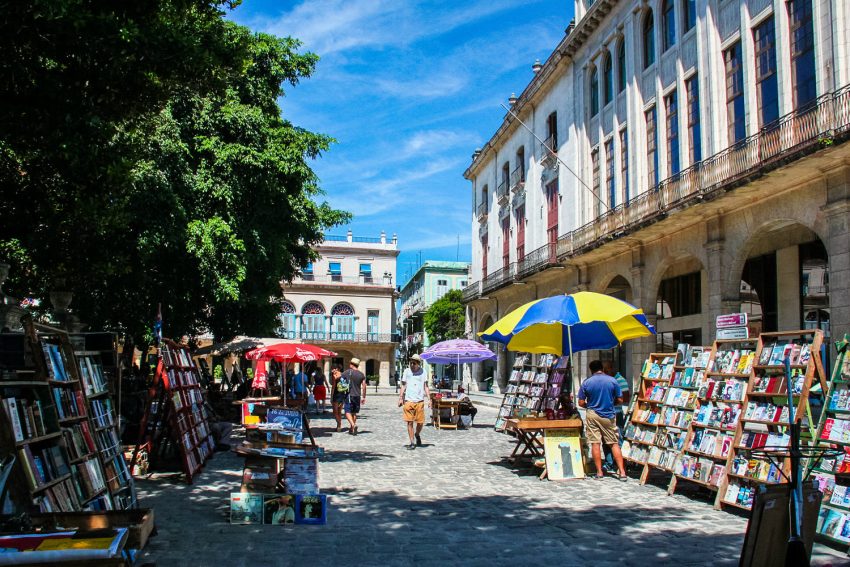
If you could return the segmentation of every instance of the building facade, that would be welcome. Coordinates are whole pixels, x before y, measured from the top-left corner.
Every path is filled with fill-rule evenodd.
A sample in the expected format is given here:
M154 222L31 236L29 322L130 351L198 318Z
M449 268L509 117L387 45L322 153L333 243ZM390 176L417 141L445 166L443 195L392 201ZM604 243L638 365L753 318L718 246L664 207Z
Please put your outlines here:
M642 308L658 331L657 337L629 342L612 353L587 353L613 357L623 375L635 377L647 353L675 349L675 343L711 344L716 315L741 311L750 313L755 332L819 327L837 337L850 329L850 107L850 3L840 0L575 0L576 19L545 63L533 65L534 76L488 143L475 153L465 176L472 184L473 283L464 290L470 333L479 332L516 307L533 299L584 290L613 294ZM496 384L505 384L512 355L501 348L494 374ZM481 381L484 371L480 366L473 371Z
M281 306L279 336L293 341L314 344L335 352L339 355L325 362L325 371L328 376L331 364L338 364L345 368L352 357L360 358L362 372L368 376L379 376L381 384L388 385L391 372L395 365L396 336L396 259L399 253L395 234L388 242L385 232L379 237L355 237L350 231L344 236L325 236L324 242L315 248L321 258L302 269L300 274L289 284L284 285L284 301Z
M424 329L424 314L433 303L444 296L449 290L464 290L468 285L470 264L465 262L439 261L425 261L401 289L400 296L399 329L402 340L404 358L414 353L420 353L432 343Z

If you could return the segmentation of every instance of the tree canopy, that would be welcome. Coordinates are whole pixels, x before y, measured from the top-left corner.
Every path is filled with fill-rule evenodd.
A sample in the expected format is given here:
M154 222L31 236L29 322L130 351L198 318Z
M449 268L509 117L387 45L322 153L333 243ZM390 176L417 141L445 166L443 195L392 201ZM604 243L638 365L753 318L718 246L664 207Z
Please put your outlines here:
M327 150L333 139L299 128L283 117L277 103L285 89L310 76L318 59L313 53L300 53L298 40L257 33L226 20L224 11L235 3L194 0L164 0L146 3L70 0L38 0L18 3L4 2L0 15L0 75L5 104L0 106L0 179L5 191L0 206L0 260L13 264L6 290L13 295L43 297L60 286L74 293L72 309L94 328L117 329L143 341L162 302L165 335L177 336L210 329L218 338L240 333L266 335L274 328L281 283L313 257L312 249L327 228L348 221L349 215L317 201L322 193L309 162Z
M465 330L465 311L462 301L462 290L450 290L444 296L433 303L426 312L424 316L424 327L431 343L463 337Z

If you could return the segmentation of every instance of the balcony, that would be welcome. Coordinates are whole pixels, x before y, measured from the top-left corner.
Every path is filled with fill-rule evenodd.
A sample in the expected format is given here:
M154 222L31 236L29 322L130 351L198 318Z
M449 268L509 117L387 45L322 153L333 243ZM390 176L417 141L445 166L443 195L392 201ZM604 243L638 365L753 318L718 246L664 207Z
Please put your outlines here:
M503 206L507 204L509 195L508 194L508 184L507 180L503 180L498 186L496 190L496 196L498 203Z
M321 332L301 331L300 338L305 341L326 342L372 343L396 343L400 342L400 338L398 334L394 333L350 332Z
M525 175L524 167L521 166L514 169L515 170L511 173L510 182L510 190L514 193L518 193L524 189Z
M557 162L557 139L555 135L551 135L540 145L540 161L543 166L549 168L554 167Z
M292 286L321 284L342 285L359 285L373 287L392 287L392 280L363 275L355 276L344 276L340 274L314 275L316 274L301 274L298 278L293 280L290 285Z
M470 302L483 294L522 279L564 261L584 254L609 242L640 230L647 225L663 220L672 214L718 196L818 150L847 140L850 135L850 84L837 91L823 95L807 108L793 112L766 126L757 133L665 180L629 201L610 210L582 226L560 237L556 244L548 244L528 254L514 268L514 274L501 270L485 277L480 286L473 284L464 289L463 302Z
M478 205L477 211L477 215L479 222L485 222L487 218L488 214L488 202L483 202Z

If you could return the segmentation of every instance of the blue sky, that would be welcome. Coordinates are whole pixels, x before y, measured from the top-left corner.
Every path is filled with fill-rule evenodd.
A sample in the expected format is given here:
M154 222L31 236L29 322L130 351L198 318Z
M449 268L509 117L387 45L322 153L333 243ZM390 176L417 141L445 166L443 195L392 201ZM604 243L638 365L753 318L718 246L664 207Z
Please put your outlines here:
M499 126L505 112L500 106L514 92L519 95L532 76L531 65L537 57L543 62L562 36L572 16L572 3L567 0L306 0L302 2L246 0L229 17L253 29L301 39L304 51L312 51L321 57L314 75L288 91L280 103L284 116L298 126L335 137L338 142L313 165L330 204L355 214L350 226L331 231L342 235L350 227L358 236L378 236L381 230L399 237L398 285L404 283L419 260L470 260L471 184L462 177L475 148L484 144Z

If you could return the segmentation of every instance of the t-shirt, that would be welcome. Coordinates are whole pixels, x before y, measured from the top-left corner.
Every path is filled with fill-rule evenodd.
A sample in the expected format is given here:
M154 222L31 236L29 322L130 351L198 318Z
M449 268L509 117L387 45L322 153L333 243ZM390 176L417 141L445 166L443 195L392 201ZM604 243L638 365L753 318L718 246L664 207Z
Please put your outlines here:
M405 392L404 401L409 402L420 402L425 400L425 385L427 380L427 376L424 370L420 367L416 374L409 368L405 369L402 378L402 383L406 385Z
M614 377L617 381L618 385L619 385L622 392L625 393L630 391L629 383L618 371Z
M307 376L302 372L300 372L294 376L292 383L292 388L295 393L299 394L304 393L307 380Z
M357 398L361 397L361 386L365 379L364 374L358 370L350 369L344 372L341 378L347 378L350 386L349 392L349 396L353 398Z
M593 375L585 381L581 386L578 393L578 399L587 401L587 408L592 410L600 416L606 418L613 419L616 414L614 402L615 399L622 396L622 392L615 378L606 374L600 372Z

